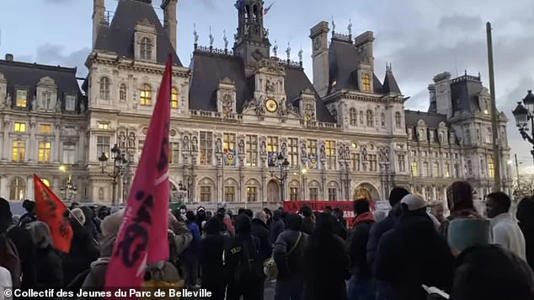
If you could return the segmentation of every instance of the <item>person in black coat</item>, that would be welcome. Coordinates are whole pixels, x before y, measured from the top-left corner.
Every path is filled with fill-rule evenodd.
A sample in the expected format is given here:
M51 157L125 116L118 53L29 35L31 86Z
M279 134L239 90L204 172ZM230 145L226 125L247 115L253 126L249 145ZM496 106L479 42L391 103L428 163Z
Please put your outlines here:
M31 287L36 289L55 288L62 288L64 281L61 259L59 255L53 247L53 242L49 227L44 222L36 221L29 224L29 228L34 248L34 258L33 267L35 276Z
M264 211L259 211L255 213L255 217L252 221L252 225L251 232L253 236L259 239L260 243L260 247L259 251L261 260L264 261L270 257L272 253L272 242L270 238L270 232L269 228L266 223L267 219L267 216Z
M331 214L324 213L320 213L317 218L316 228L308 240L307 246L304 251L304 261L306 261L303 294L303 299L310 300L328 300L332 299L341 300L346 300L347 296L345 280L349 278L349 257L345 249L344 241L333 232L337 221Z
M516 215L519 222L518 224L525 238L526 254L527 262L534 271L534 197L526 197L522 199L518 205Z
M199 248L199 261L201 269L201 287L212 292L212 299L219 300L224 300L226 283L223 262L223 253L226 241L226 237L221 234L221 224L218 218L211 218L206 222L204 227L205 237L200 241Z
M402 215L396 224L394 229L384 234L379 244L375 262L375 277L386 282L391 286L394 299L401 300L426 300L426 293L421 284L435 287L450 292L452 284L454 259L447 243L435 228L433 223L426 212L426 203L420 196L409 194L401 200Z
M283 219L282 218L283 214L282 210L279 209L274 211L272 219L273 220L271 226L271 240L272 242L276 241L277 238L279 234L285 230L285 224Z
M235 220L235 227L236 235L228 241L224 251L225 263L225 267L228 281L227 294L227 300L238 300L242 295L244 300L263 300L262 288L264 275L263 274L263 263L260 259L259 250L259 240L251 235L251 221L249 217L245 215L238 215Z
M309 235L311 235L314 229L315 225L315 215L314 215L312 210L309 206L305 205L303 207L302 205L300 212L303 217L301 229L301 231Z
M350 300L375 300L375 285L370 266L367 261L366 250L370 230L375 222L373 214L370 211L369 202L366 200L356 200L354 203L354 212L356 216L353 229L351 231L347 245L351 263L350 265L352 276L349 285L348 296Z

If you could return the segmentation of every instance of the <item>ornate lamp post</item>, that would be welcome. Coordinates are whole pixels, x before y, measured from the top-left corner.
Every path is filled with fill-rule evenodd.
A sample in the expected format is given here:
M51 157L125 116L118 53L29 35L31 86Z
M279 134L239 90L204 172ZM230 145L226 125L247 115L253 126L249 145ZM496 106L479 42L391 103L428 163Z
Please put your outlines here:
M284 190L286 181L287 181L290 162L281 154L283 153L279 153L276 160L269 160L268 165L271 178L274 178L280 182L281 189L280 190L280 198L282 203L285 201L284 196L285 195ZM279 175L276 175L277 167L279 170Z
M112 194L112 206L116 206L116 188L119 181L120 176L124 174L128 166L128 162L125 158L125 154L121 152L121 148L120 150L116 143L111 150L113 162L113 168L111 172L107 172L106 170L108 158L104 151L99 158L101 165L101 170L102 174L105 174L112 178L112 185L113 189Z
M67 202L71 202L73 197L77 194L77 188L74 184L72 180L72 175L69 170L69 174L66 182L65 185L60 187L61 192L63 192L64 196L64 200ZM65 173L66 171L67 173L67 168L65 165L61 165L59 168L60 171Z
M531 153L534 159L534 95L530 89L527 95L522 102L518 102L517 106L512 112L516 121L516 125L523 139L526 140L533 145L533 149ZM528 121L530 121L530 130L529 126Z

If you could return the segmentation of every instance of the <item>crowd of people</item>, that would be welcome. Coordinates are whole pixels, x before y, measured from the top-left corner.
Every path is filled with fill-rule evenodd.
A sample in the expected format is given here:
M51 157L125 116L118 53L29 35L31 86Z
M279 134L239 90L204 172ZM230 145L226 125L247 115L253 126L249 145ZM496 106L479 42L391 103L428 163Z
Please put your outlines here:
M147 266L144 285L194 289L203 288L211 292L211 299L246 300L262 300L266 282L275 283L275 300L319 300L323 299L350 300L395 300L450 299L459 300L534 299L534 198L528 196L518 203L515 214L511 213L512 202L506 194L498 192L487 195L486 212L478 212L473 203L471 186L466 182L455 182L447 189L448 217L444 215L445 209L441 203L428 204L421 196L397 187L392 190L389 197L391 209L386 216L371 211L371 199L359 198L354 201L355 218L349 222L343 218L343 210L328 208L321 212L314 211L308 206L303 206L298 213L284 212L282 208L272 211L266 208L255 212L248 209L240 209L234 213L223 207L212 213L200 206L193 211L184 206L169 212L168 244L170 256L168 261ZM106 274L125 210L114 211L106 206L95 207L73 204L70 208L70 222L74 233L70 251L66 254L55 251L48 226L36 218L34 201L26 200L23 205L27 213L21 216L12 216L8 200L0 199L0 284L5 287L27 288L61 288L74 291L81 289L104 290Z

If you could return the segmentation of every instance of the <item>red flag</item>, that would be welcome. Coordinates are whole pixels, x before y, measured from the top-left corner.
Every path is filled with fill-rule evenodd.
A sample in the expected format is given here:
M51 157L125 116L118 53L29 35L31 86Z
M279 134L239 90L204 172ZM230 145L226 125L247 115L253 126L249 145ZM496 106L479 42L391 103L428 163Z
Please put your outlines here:
M34 174L34 193L37 219L47 224L50 229L54 244L54 248L65 253L69 253L73 236L73 232L68 219L68 214L65 214L67 208L63 202L55 195L49 187L44 184L38 176Z
M106 278L106 288L129 287L141 287L147 263L167 260L169 256L169 249L167 236L168 222L169 191L168 170L170 107L172 83L172 57L169 56L159 91L158 99L154 109L151 122L146 137L143 150L129 195L125 214L107 271Z
M268 15L267 14L271 9L274 4L274 1L273 3L268 6L268 7L264 9L264 15Z

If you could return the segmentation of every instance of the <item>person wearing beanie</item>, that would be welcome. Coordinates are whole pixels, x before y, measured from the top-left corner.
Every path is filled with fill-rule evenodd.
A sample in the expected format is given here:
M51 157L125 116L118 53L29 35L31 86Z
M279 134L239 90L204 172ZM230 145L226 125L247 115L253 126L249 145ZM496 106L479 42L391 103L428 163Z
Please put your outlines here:
M420 195L408 194L401 199L401 215L393 228L382 236L376 255L375 266L375 277L387 283L391 288L393 299L404 300L423 300L427 299L426 291L422 288L422 284L431 287L436 287L449 293L452 286L454 259L446 241L435 229L432 221L427 214L427 206L425 201Z
M228 274L227 300L239 300L242 295L244 300L259 300L263 299L263 295L261 285L263 285L263 263L259 255L260 244L259 240L251 235L251 219L245 214L236 216L235 223L235 236L229 240L224 251L226 275Z
M35 275L33 283L31 287L39 289L46 288L59 288L63 287L64 281L61 259L58 253L53 247L53 240L48 225L40 221L36 221L29 224L29 229L34 247L34 258L35 258L33 266Z
M18 223L18 226L23 227L24 227L29 223L33 222L37 220L37 218L35 214L35 202L27 199L25 200L24 200L22 205L25 210L26 210L26 213L21 216Z

